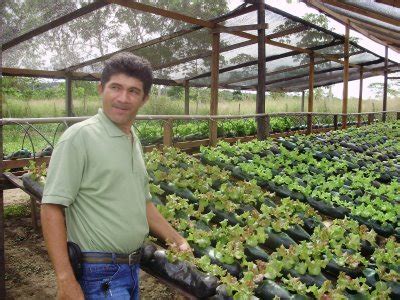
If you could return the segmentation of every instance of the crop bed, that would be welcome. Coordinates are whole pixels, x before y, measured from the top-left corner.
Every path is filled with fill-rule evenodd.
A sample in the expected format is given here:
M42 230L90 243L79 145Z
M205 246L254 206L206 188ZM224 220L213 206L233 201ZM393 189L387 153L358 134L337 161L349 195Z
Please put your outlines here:
M186 238L194 250L192 254L178 252L172 245L168 251L156 250L154 246L147 249L143 265L158 271L159 275L182 286L198 297L210 297L214 299L273 299L277 297L284 299L395 299L400 297L400 141L400 122L381 124L318 135L304 136L297 135L282 139L230 144L221 141L216 148L202 147L198 159L174 148L153 151L145 155L153 201L167 220ZM30 177L40 178L45 172L36 168Z

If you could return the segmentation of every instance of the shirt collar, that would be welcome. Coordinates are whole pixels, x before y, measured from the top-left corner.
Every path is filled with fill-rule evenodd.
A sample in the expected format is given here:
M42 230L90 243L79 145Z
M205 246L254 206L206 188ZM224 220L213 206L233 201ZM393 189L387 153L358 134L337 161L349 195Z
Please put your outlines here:
M108 118L101 108L99 108L98 113L98 118L104 127L109 136L113 137L124 136L126 135L117 125ZM131 127L131 132L133 131Z

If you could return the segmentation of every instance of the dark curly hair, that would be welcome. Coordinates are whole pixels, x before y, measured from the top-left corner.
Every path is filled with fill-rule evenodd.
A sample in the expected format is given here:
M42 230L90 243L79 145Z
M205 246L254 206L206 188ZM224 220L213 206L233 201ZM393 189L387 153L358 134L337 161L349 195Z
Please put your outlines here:
M122 73L128 76L136 78L142 81L145 97L149 94L153 81L152 69L149 61L143 58L128 52L121 52L111 57L105 61L105 65L101 77L101 83L104 87L113 75Z

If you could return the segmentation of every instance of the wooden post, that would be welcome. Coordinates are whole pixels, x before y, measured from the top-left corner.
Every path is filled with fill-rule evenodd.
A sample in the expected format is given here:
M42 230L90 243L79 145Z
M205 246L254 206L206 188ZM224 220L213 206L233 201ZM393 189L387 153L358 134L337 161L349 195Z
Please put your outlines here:
M37 215L36 200L35 198L31 196L30 198L31 210L31 219L33 227L36 232L38 232L38 224Z
M333 120L334 130L338 130L338 115L335 114L333 117Z
M185 96L185 115L189 115L190 114L189 109L189 80L185 80L184 84Z
M348 95L348 90L349 68L349 26L347 23L345 26L345 32L344 53L344 64L343 85L343 92L342 113L342 128L345 129L347 128L347 117Z
M271 131L270 122L270 115L267 115L265 118L265 124L266 126L265 131L266 137L269 137L270 135L270 129Z
M374 120L374 113L370 113L369 115L368 113L368 125L372 124Z
M301 112L304 112L305 100L305 92L303 89L302 93L301 108Z
M256 112L257 114L261 114L265 113L265 108L266 74L265 41L265 29L258 29L258 80L257 89ZM264 140L266 137L266 128L265 117L261 118L257 118L257 138L260 140ZM258 20L258 24L265 24L265 0L258 0L258 9L257 14Z
M164 122L163 131L163 145L167 147L171 147L173 144L173 136L172 121L173 120L169 119Z
M5 282L5 256L4 233L5 226L4 221L4 202L3 200L4 192L2 188L0 188L0 299L6 299ZM4 173L3 154L3 125L0 125L0 156L1 160L0 169L0 177ZM3 119L3 92L0 92L0 119ZM2 77L0 77L0 86L2 86ZM2 58L1 51L0 53L0 58Z
M397 112L396 116L397 114L396 119L399 120L400 120L400 112Z
M313 114L309 113L307 115L307 127L306 134L311 134L312 132L312 115Z
M359 94L358 109L358 113L361 113L362 111L362 105L363 87L363 68L361 65L360 70L360 77ZM361 115L358 115L357 118L357 126L359 127L361 124Z
M218 115L218 93L219 71L219 63L220 33L212 33L212 53L211 76L211 96L210 111L210 115ZM217 142L217 120L210 120L210 146L216 146Z
M382 115L382 122L386 122L386 121L387 113L386 115L387 107L387 95L388 77L388 68L387 70L388 64L388 46L385 46L385 60L384 77L383 96L383 111L384 111Z
M72 107L72 80L69 76L67 77L66 78L66 116L71 117L73 116Z
M314 53L310 53L309 57L310 61L309 78L309 86L308 105L308 110L309 114L307 114L307 134L311 134L312 132L312 120L313 104L313 99L314 79Z

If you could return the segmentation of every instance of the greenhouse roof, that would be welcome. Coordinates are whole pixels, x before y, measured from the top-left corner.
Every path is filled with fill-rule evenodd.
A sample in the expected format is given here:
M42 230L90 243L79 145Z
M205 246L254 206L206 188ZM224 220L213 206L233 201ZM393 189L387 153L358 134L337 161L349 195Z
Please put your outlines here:
M344 24L348 24L353 29L363 34L371 39L392 49L400 53L400 2L391 0L365 0L361 1L349 0L324 0L320 1L310 0L303 0L309 5L313 7Z
M99 78L102 62L113 54L122 51L128 51L146 58L152 63L157 84L184 85L187 80L190 86L206 87L211 84L212 32L220 32L219 87L234 89L256 89L258 79L257 53L257 11L255 1L247 0L231 11L232 3L224 0L206 1L139 1L127 0L85 1L50 0L36 1L31 0L19 1L2 1L3 31L1 37L3 75L16 75L58 78L70 77L74 79L94 80ZM273 91L298 91L308 89L309 66L310 54L314 55L315 66L314 87L333 84L343 80L344 37L266 4L266 89ZM384 58L352 42L349 49L350 71L350 80L358 79L362 66L364 78L381 74L384 69ZM389 72L400 71L400 65L390 60L388 66Z

